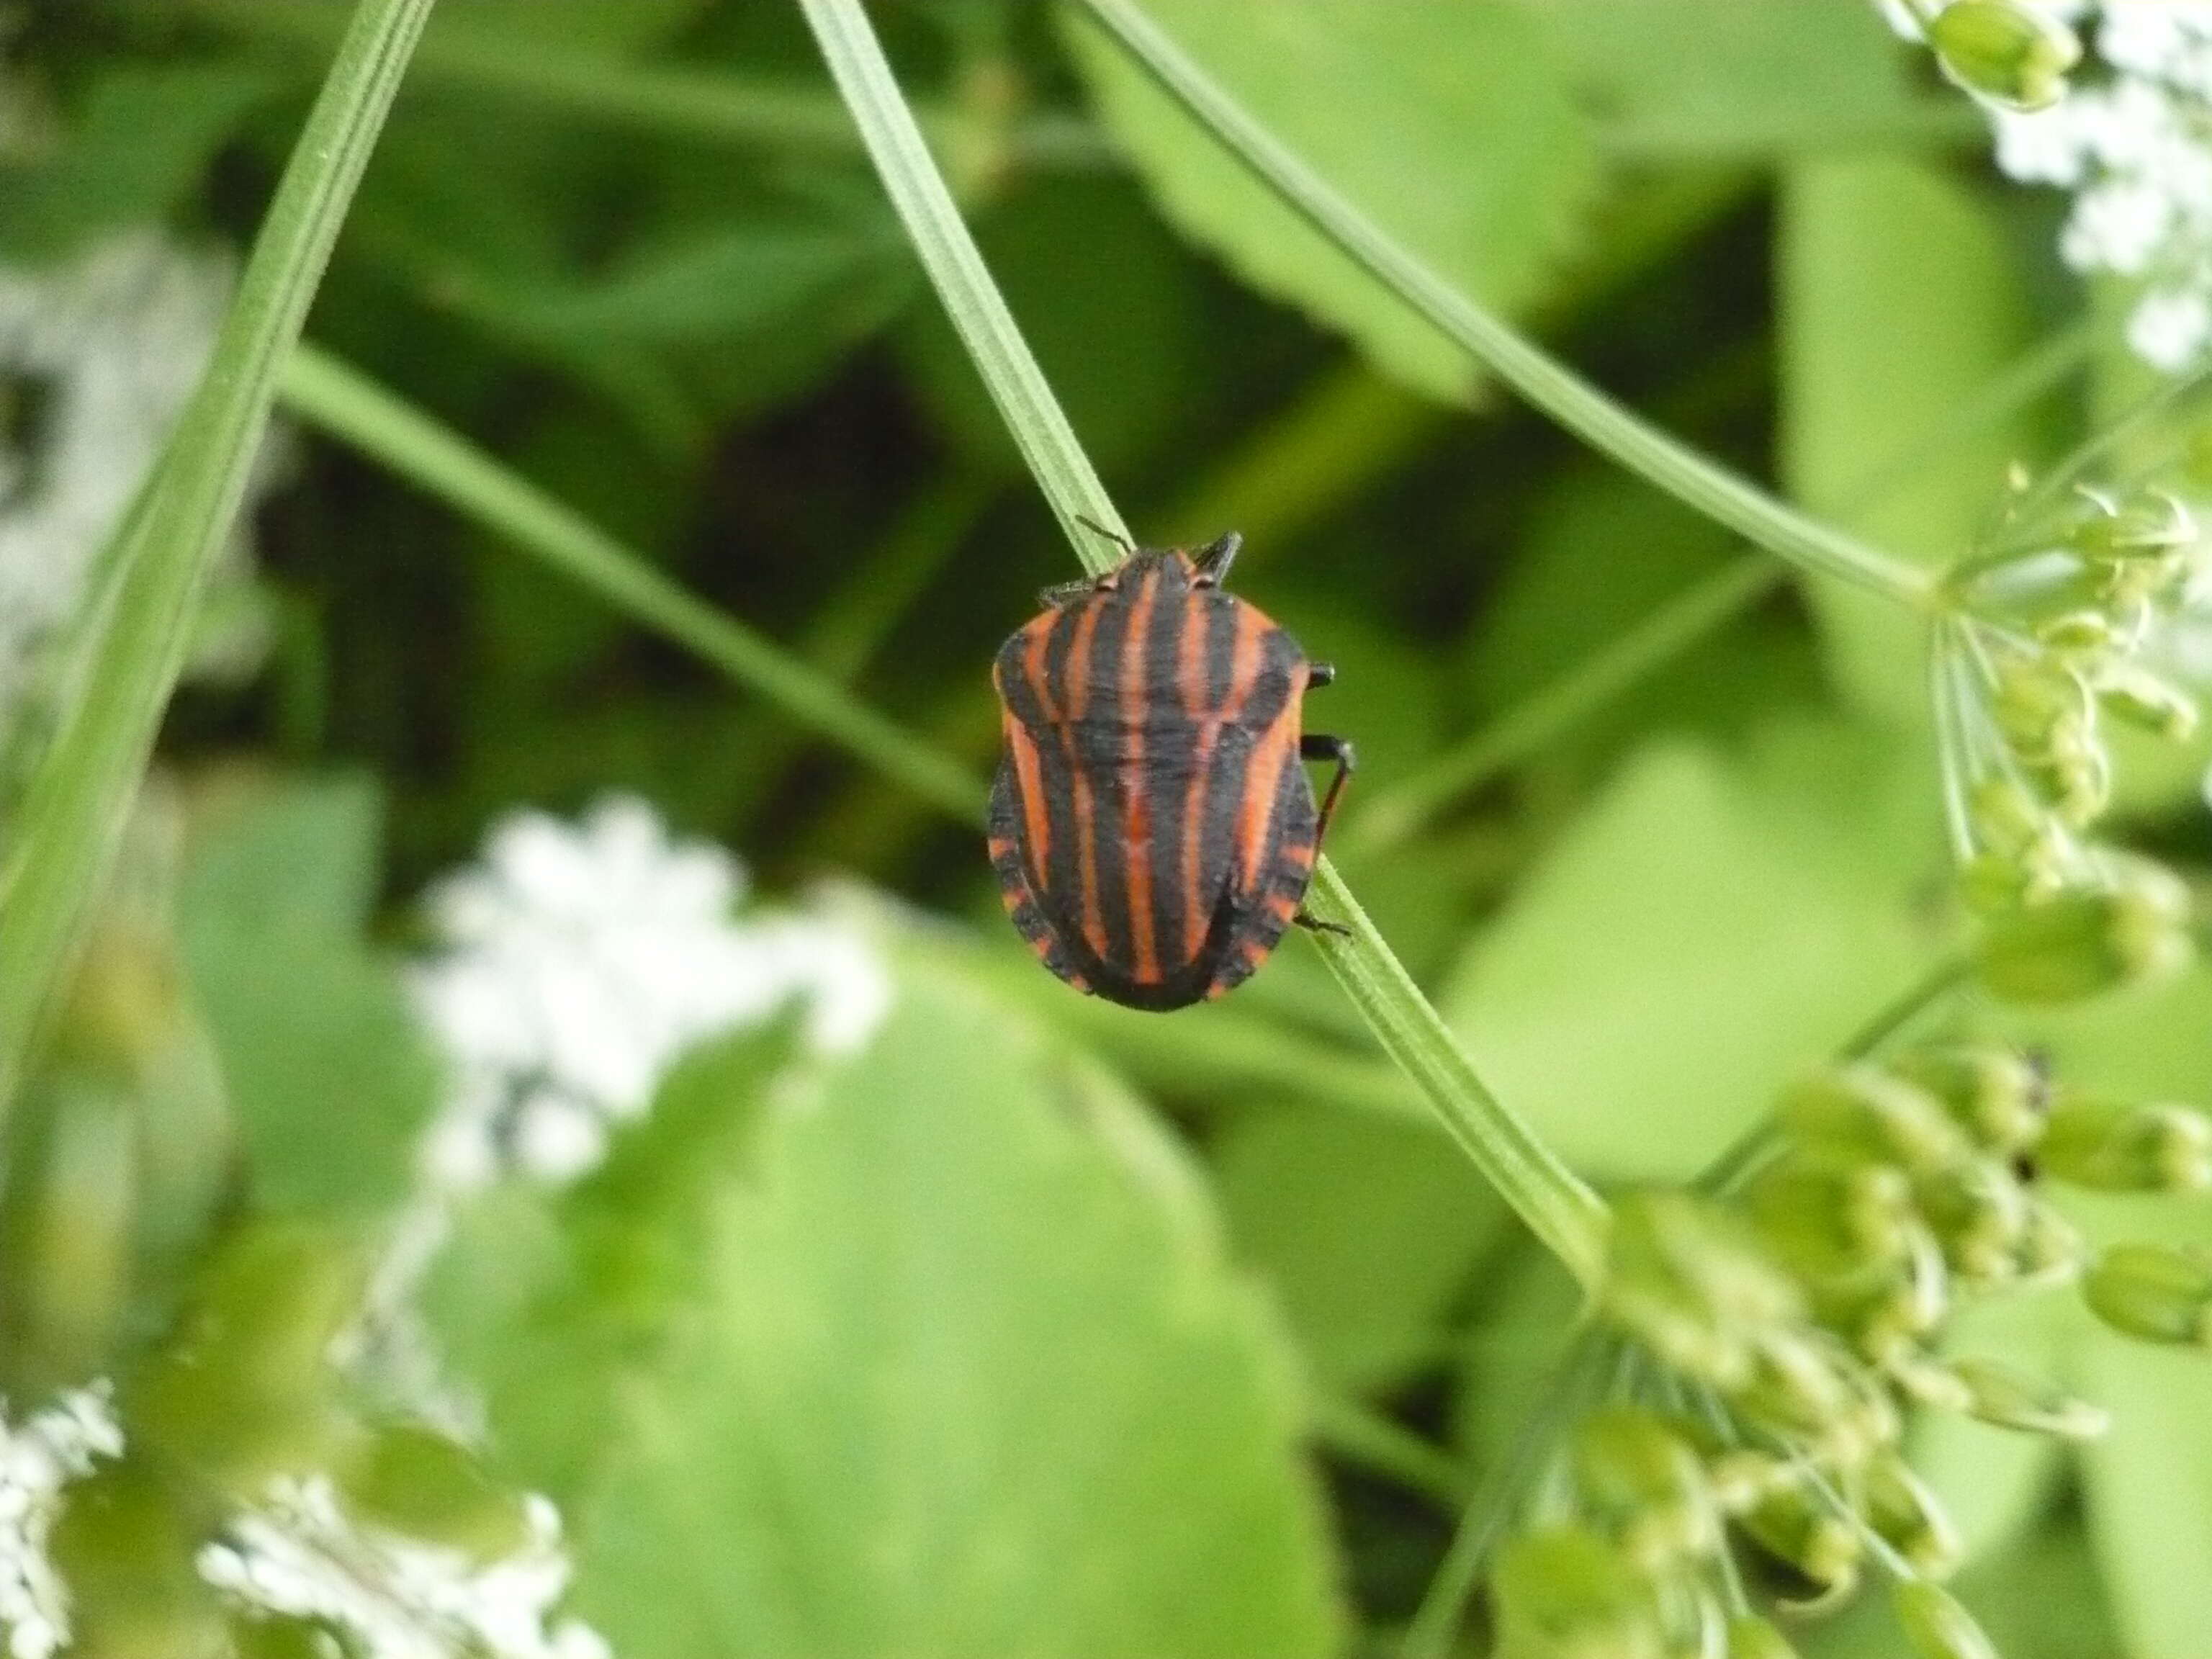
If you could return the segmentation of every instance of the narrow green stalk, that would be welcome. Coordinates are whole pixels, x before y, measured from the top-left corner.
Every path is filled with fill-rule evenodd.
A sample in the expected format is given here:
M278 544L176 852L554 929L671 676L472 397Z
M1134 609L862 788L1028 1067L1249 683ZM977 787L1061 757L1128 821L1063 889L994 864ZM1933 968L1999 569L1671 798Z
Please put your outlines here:
M714 144L848 155L859 151L858 137L842 102L815 85L731 72L640 62L533 39L528 51L518 51L512 33L456 15L445 19L421 46L412 77L418 87L503 99L575 119ZM182 0L190 15L243 37L306 52L326 52L338 27L326 7L289 0ZM1096 167L1113 159L1103 134L1090 124L1063 114L1042 113L1018 120L1005 137L1010 157L1026 165ZM917 119L934 144L959 143L969 118L955 109L918 108Z
M799 0L932 280L1039 484L1086 568L1101 572L1116 562L1117 550L1081 521L1087 517L1117 532L1122 525L994 286L908 111L859 0ZM1317 916L1348 927L1348 936L1317 936L1329 965L1390 1056L1413 1079L1449 1133L1528 1225L1587 1288L1602 1279L1608 1217L1605 1204L1486 1090L1450 1033L1352 897L1327 860L1322 860L1310 902Z
M1753 557L1723 568L1689 587L1498 718L1401 781L1369 791L1337 836L1340 848L1370 856L1398 845L1424 828L1444 807L1541 749L1774 588L1779 573ZM1835 506L1844 515L1864 510L1941 461L1959 445L2025 408L2090 361L2099 335L2095 325L2085 319L2036 343L1967 401L1941 416L1875 467Z
M1635 416L1447 283L1324 182L1256 121L1130 0L1077 0L1085 11L1253 173L1376 277L1538 409L1628 470L1808 573L1833 576L1917 609L1936 603L1936 586L1929 574L1801 514Z
M1601 1328L1584 1328L1556 1368L1533 1417L1513 1450L1486 1472L1401 1641L1400 1659L1443 1659L1454 1650L1456 1635L1487 1559L1564 1433L1589 1407L1616 1361L1619 1344Z
M1324 1449L1349 1464L1380 1476L1455 1510L1468 1503L1474 1484L1462 1464L1433 1443L1359 1401L1346 1395L1323 1392L1310 1405L1314 1439Z
M594 525L357 372L310 347L302 346L283 375L286 406L307 422L368 454L550 566L589 588L624 615L684 646L739 683L958 820L979 821L984 787L966 770L853 698L833 680L689 592Z
M1748 557L1727 564L1680 592L1613 641L1585 658L1500 717L1397 784L1373 790L1356 817L1338 832L1344 852L1369 857L1401 843L1421 829L1443 808L1541 749L1775 587L1778 571L1763 558Z
M1246 537L1245 560L1279 543L1295 526L1306 524L1396 467L1449 418L1449 411L1382 378L1358 360L1348 360L1316 376L1290 404L1245 440L1164 515L1170 532L1177 543L1197 545L1234 526Z
M799 0L827 63L918 255L1021 453L1086 571L1101 574L1119 561L1119 550L1108 538L1082 524L1085 518L1125 538L1128 532L1060 407L987 269L857 0Z
M138 504L104 557L102 592L77 635L75 686L27 783L8 849L0 855L0 1114L20 1086L38 1031L67 974L78 935L110 866L186 652L198 596L234 524L275 395L276 374L299 331L433 0L361 0L282 177L204 374Z

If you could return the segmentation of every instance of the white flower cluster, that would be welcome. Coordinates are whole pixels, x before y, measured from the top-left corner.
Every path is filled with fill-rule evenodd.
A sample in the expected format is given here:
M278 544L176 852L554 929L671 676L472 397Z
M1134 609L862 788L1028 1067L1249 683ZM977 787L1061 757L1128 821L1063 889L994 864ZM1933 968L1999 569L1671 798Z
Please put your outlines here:
M0 1417L0 1638L9 1659L46 1659L69 1642L68 1596L46 1552L64 1487L89 1473L94 1458L119 1456L124 1441L104 1386L70 1391L14 1428Z
M94 561L145 477L207 364L234 283L231 262L220 254L187 252L148 231L123 235L50 270L0 269L0 727L4 727L27 687L37 648L76 610Z
M493 831L483 864L448 879L430 896L430 914L444 949L416 974L416 1002L453 1066L455 1088L428 1142L426 1177L433 1190L456 1194L485 1186L510 1168L544 1180L570 1180L599 1161L611 1125L641 1115L673 1061L702 1039L763 1021L794 999L805 1002L805 1036L820 1051L852 1050L868 1039L890 1001L888 972L867 942L840 924L809 916L738 917L747 880L742 866L718 846L672 841L653 809L632 798L605 802L575 828L535 811L515 815Z
M389 1534L352 1518L327 1477L280 1479L262 1504L234 1516L221 1540L204 1547L197 1560L201 1577L249 1613L313 1621L346 1642L346 1651L367 1659L606 1659L611 1649L594 1629L573 1618L548 1626L549 1614L566 1589L571 1574L556 1510L541 1496L526 1500L526 1541L515 1553L488 1563L473 1562L464 1552Z
M2062 257L2078 271L2126 278L2141 289L2126 325L2129 342L2139 356L2163 371L2177 373L2197 364L2212 347L2212 4L2203 0L2051 0L2043 9L2081 27L2108 74L2098 81L2077 76L2069 93L2048 108L2027 112L1992 107L1998 166L2013 179L2067 188L2075 197L2060 244Z

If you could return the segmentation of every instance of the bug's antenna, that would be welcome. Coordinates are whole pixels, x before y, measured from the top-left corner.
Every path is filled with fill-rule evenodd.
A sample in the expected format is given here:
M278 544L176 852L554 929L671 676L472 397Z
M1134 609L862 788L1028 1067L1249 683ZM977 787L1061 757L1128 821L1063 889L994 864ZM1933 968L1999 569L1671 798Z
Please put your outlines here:
M1194 562L1199 583L1210 586L1218 585L1225 578L1241 547L1243 538L1239 532L1231 531L1199 550Z
M1085 515L1078 514L1075 519L1078 523L1121 548L1126 556L1134 554L1136 548L1127 536L1109 529Z

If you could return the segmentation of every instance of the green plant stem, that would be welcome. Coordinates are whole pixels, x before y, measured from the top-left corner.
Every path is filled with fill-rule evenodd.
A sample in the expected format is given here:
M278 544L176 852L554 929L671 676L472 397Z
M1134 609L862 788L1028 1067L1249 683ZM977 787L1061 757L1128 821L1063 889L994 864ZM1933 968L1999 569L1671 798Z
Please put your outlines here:
M102 560L102 580L76 642L73 683L48 745L27 778L9 849L0 856L0 1114L20 1086L37 1034L65 978L79 934L109 868L186 653L198 597L234 525L275 394L276 372L297 337L354 193L434 0L361 0L283 172L204 374L139 501Z
M1118 550L1082 521L1088 518L1115 532L1127 532L996 289L915 124L858 0L800 0L800 4L938 292L1047 500L1086 569L1101 572L1116 562ZM1346 927L1347 935L1316 935L1332 969L1389 1055L1417 1084L1444 1127L1525 1222L1587 1289L1602 1279L1609 1214L1603 1202L1484 1086L1463 1052L1324 858L1308 902L1320 919Z
M1939 600L1931 575L1793 509L1631 414L1437 275L1285 148L1147 17L1133 0L1075 0L1085 11L1253 173L1376 277L1539 410L1630 471L1801 569L1843 580L1917 609L1931 609Z
M285 371L283 391L288 406L305 422L368 454L544 562L580 583L636 622L679 643L808 727L832 740L953 817L972 824L980 821L984 786L967 771L852 697L837 683L684 589L602 530L343 363L304 345Z
M422 46L416 66L416 85L505 99L581 120L711 143L852 155L858 137L842 102L817 86L724 71L636 63L614 54L586 52L536 39L520 51L512 33L456 16L445 19ZM191 15L236 34L295 50L326 51L336 27L326 8L285 0L183 0ZM1096 128L1073 117L1043 113L1018 120L1006 137L1011 159L1027 165L1098 166L1113 154ZM918 120L936 144L960 143L969 118L957 111L934 107L917 112Z
M1449 1653L1486 1559L1511 1521L1519 1502L1549 1459L1562 1432L1586 1411L1617 1358L1618 1341L1601 1328L1586 1327L1579 1333L1540 1395L1542 1402L1512 1450L1486 1472L1403 1636L1399 1659L1444 1659Z
M1030 470L1086 571L1101 574L1119 561L1119 550L1083 520L1127 540L1127 530L1031 355L980 255L857 0L799 0L850 112L921 262Z
M1674 659L1776 586L1781 573L1755 556L1723 567L1687 588L1462 742L1448 748L1407 779L1369 791L1336 835L1340 849L1370 857L1401 844L1424 828L1444 807L1547 745ZM1846 516L1866 509L1943 459L1961 442L2025 407L2090 361L2099 333L2093 322L2085 319L2036 343L1970 399L1941 417L1877 465L1836 507Z
M1346 1395L1323 1392L1311 1404L1313 1437L1321 1446L1346 1462L1382 1477L1456 1511L1468 1501L1474 1486L1468 1471L1455 1459L1425 1439L1359 1401Z
M1662 606L1476 732L1395 786L1374 791L1358 815L1338 832L1344 853L1370 857L1408 840L1445 806L1552 742L1719 627L1776 586L1776 571L1764 558L1744 558L1728 563L1668 599Z

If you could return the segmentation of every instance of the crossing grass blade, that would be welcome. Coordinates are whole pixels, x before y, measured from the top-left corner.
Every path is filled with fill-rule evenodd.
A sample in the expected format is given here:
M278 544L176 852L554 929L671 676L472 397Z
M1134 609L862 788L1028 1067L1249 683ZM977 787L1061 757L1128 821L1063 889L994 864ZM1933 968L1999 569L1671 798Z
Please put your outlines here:
M275 395L277 375L299 333L353 194L434 0L362 0L294 149L204 375L152 477L100 563L105 574L74 643L72 672L48 743L33 767L0 854L0 1115L21 1085L40 1031L68 971L79 931L110 866L185 654L198 596L234 522Z
M1122 534L1124 526L986 269L857 0L799 0L803 9L921 260L1030 468L1086 569L1098 571L1116 562L1116 550L1084 520ZM1313 910L1348 931L1321 939L1328 963L1387 1052L1409 1075L1454 1140L1584 1286L1595 1287L1603 1270L1608 1213L1603 1201L1549 1152L1482 1083L1467 1056L1324 858L1313 890Z

